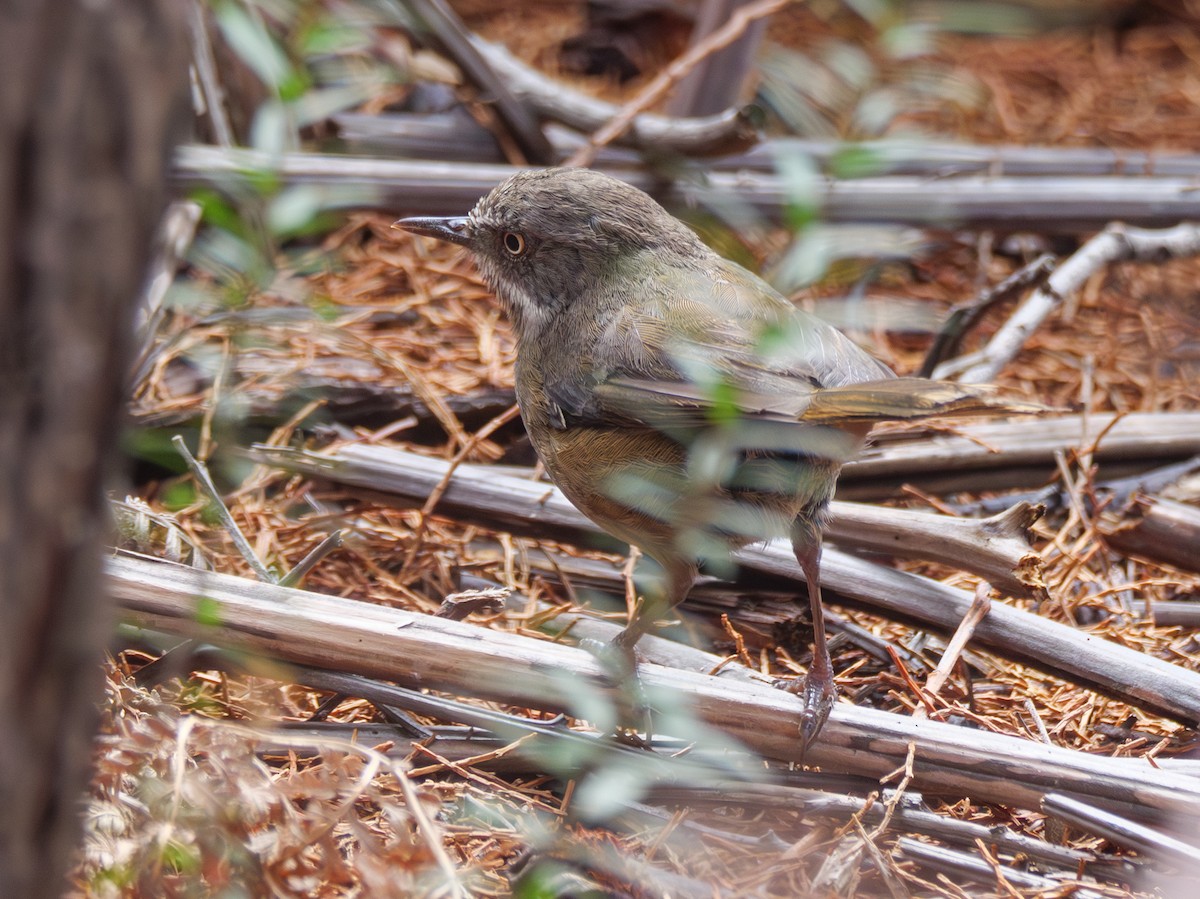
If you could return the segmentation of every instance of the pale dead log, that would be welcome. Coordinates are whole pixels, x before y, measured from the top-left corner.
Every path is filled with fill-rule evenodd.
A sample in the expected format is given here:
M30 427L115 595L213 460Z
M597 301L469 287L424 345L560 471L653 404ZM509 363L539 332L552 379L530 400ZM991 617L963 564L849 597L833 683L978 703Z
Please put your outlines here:
M205 6L198 0L185 0L192 47L192 68L199 86L199 93L202 100L203 110L197 110L198 116L206 113L213 129L213 134L219 146L232 147L235 143L232 126L225 105L225 94L218 76L218 67L209 33Z
M975 644L1127 702L1195 726L1200 720L1200 674L1162 660L1004 604L994 603L988 615L976 628ZM837 595L949 634L970 611L972 594L919 576L886 568L828 548L822 558L822 579ZM781 577L800 578L799 569L786 546L776 543L738 552L739 563Z
M726 20L689 46L685 52L673 60L630 99L626 101L614 116L588 138L588 144L565 162L566 166L588 166L594 161L596 151L627 132L638 115L644 113L665 97L685 78L714 55L739 40L757 23L788 5L791 0L748 0L735 8Z
M998 177L1075 177L1079 176L1170 177L1190 178L1200 175L1200 154L1168 151L1147 151L1090 147L1049 147L976 145L916 138L891 138L850 143L835 140L783 137L764 141L743 155L725 158L714 162L720 167L773 171L779 155L809 156L822 172L830 172L834 163L849 149L860 151L877 166L876 174L919 175L934 178L956 177L972 173Z
M1123 819L1102 808L1098 808L1070 797L1051 793L1043 798L1043 808L1045 812L1091 833L1105 837L1117 845L1143 853L1148 857L1182 870L1191 876L1200 879L1200 846L1140 824ZM1189 837L1194 840L1196 835L1192 832Z
M1008 595L1045 597L1044 561L1030 546L1030 529L1044 511L1025 502L1016 503L1006 511L985 519L953 518L921 512L840 501L834 501L825 531L826 537L833 543L862 551L881 553L900 558L936 561L975 573Z
M827 222L886 222L933 226L963 225L1003 229L1070 232L1100 228L1115 219L1150 227L1173 225L1184 219L1200 219L1200 194L1190 178L1061 177L1052 180L1024 177L932 179L897 175L849 180L818 179L812 186L820 217ZM191 145L180 149L175 156L174 177L182 185L253 187L262 171L274 173L284 183L329 187L331 207L383 209L395 214L462 215L487 192L520 169L505 165L369 158L292 152L274 156L256 151ZM781 221L792 191L782 177L766 172L710 172L704 185L680 182L663 187L660 176L638 169L610 169L608 173L654 194L668 204L687 207L720 196L734 196L772 221Z
M1008 606L996 603L977 631L979 643L1006 656L1021 660L1125 701L1192 724L1200 721L1200 675L1169 663ZM570 543L600 532L551 485L495 473L485 467L479 473L460 465L444 493L439 508L507 528ZM969 611L972 594L916 575L889 569L828 547L822 560L821 580L832 592L870 607L950 634ZM352 444L332 456L257 445L250 453L256 461L386 494L390 493L420 503L445 476L448 463L385 447ZM742 549L733 556L741 566L779 578L803 582L793 554L783 542L775 541L765 546Z
M517 706L569 712L573 708L571 683L587 684L590 690L608 690L606 674L593 656L582 650L454 621L172 565L118 557L108 560L109 585L129 619L136 625L224 643L284 661L392 680L411 687L444 690ZM880 778L904 763L911 743L916 748L915 787L929 793L970 796L980 801L1034 808L1051 791L1098 803L1122 815L1142 817L1163 812L1193 821L1200 806L1200 778L1158 770L1147 760L1102 757L1002 735L844 705L836 705L818 743L808 749L808 761L824 769ZM762 756L799 761L798 700L786 691L643 664L638 672L648 694L664 690L692 703L694 714ZM198 616L201 601L208 611Z
M131 384L135 390L149 373L154 357L155 344L165 315L164 301L191 246L202 214L200 205L190 200L179 200L172 203L164 213L155 236L153 256L148 267L146 282L141 295L135 321L136 338L138 345L136 359L132 367ZM193 0L189 5L193 15L198 15L198 0Z
M1081 869L1094 876L1125 881L1132 876L1132 865L1114 857L1104 857L1089 851L1060 846L1001 827L989 827L936 814L923 806L919 796L907 793L891 814L889 832L917 833L974 848L977 840L1010 854L1033 858L1045 865L1074 872ZM705 804L742 805L748 808L795 809L803 812L806 819L840 822L856 817L866 826L873 827L882 823L892 791L886 791L879 801L866 805L862 798L783 784L756 784L717 781L700 789L684 785L665 785L652 788L650 796L654 801L692 807Z
M923 866L952 879L957 885L964 878L983 884L995 884L1001 877L1008 886L1007 894L1015 895L1014 887L1042 892L1068 890L1070 895L1088 899L1098 899L1103 894L1084 888L1075 888L1073 883L999 864L993 865L977 853L969 853L929 844L902 836L896 847L902 859L911 859L920 862Z
M702 63L682 78L676 86L666 108L671 114L687 116L712 114L733 105L741 99L749 76L755 65L755 55L768 25L764 17L750 24L742 35L729 45L705 58ZM700 46L737 11L739 6L746 6L750 0L707 0L699 5L691 37L691 47Z
M963 423L946 432L933 433L920 429L874 434L873 443L842 468L838 488L840 496L852 495L859 481L871 481L876 492L886 485L896 487L924 472L939 471L945 474L933 479L922 478L921 485L966 490L973 484L980 490L981 474L988 469L1004 469L1001 480L1019 484L1018 474L1045 480L1053 476L1055 453L1088 448L1097 462L1108 464L1131 464L1144 468L1159 460L1187 458L1200 451L1200 412L1152 413L1072 415ZM1100 434L1103 438L1092 448Z
M748 113L740 109L729 109L712 115L693 117L670 117L647 113L636 116L627 132L614 142L618 144L697 156L724 154L747 148L758 138ZM472 41L475 47L497 72L502 74L513 93L536 108L539 114L581 131L596 131L620 112L620 108L557 82L523 63L504 47L475 37ZM569 141L561 138L555 142L558 154L579 149L578 139Z
M1125 178L1193 178L1200 173L1200 154L1110 149L1093 146L986 146L918 140L887 139L848 144L842 140L782 137L761 140L745 152L732 152L756 139L750 113L744 108L696 118L678 119L651 114L637 116L631 129L596 156L601 168L618 166L635 167L640 161L635 150L619 146L653 146L654 150L708 157L705 164L720 172L774 172L781 156L808 157L823 174L835 176L835 165L849 148L860 151L874 163L874 175L913 175L941 179L976 174L999 178L1079 178L1083 176L1121 176ZM504 162L492 133L459 108L442 113L338 113L331 117L343 141L361 156L385 150L385 155L479 163ZM584 139L578 131L592 131L617 111L615 106L570 88L527 66L503 48L475 40L496 70L514 65L508 87L550 121L545 130L558 158L566 158L581 147Z
M542 132L538 123L525 103L512 95L505 79L499 77L471 40L471 35L453 9L443 0L408 0L407 6L424 30L421 37L429 38L458 65L465 78L479 90L500 120L506 126L525 159L535 164L549 164L554 159L554 151ZM402 27L407 24L402 17L395 23ZM381 9L386 12L388 8L385 4Z
M1028 544L1028 530L1038 514L1028 503L986 520L955 518L928 513L835 501L830 507L829 537L837 543L894 556L943 562L976 573L1016 596L1044 595L1041 561ZM578 511L554 486L512 473L498 475L496 467L462 464L454 468L454 477L438 508L464 516L478 512L505 525L539 523L539 536L564 539L564 529L577 540L583 535L598 533L596 526ZM257 461L377 491L392 492L412 500L422 500L450 471L446 462L392 447L351 444L333 452L317 454L257 445L249 453Z
M834 175L835 165L849 148L860 152L873 164L873 176L909 175L940 179L975 174L993 177L1195 177L1200 174L1200 154L1084 147L1038 147L974 145L941 141L897 138L849 143L835 140L783 137L762 140L744 152L729 152L754 140L752 118L746 109L732 109L716 115L692 118L674 118L649 114L637 117L631 131L615 142L697 156L711 156L705 163L717 171L775 172L780 157L807 157L823 174ZM337 113L332 118L342 139L360 153L365 150L418 158L492 163L504 161L491 133L463 111L439 113ZM577 130L592 131L615 113L617 107L574 90L526 66L505 49L475 38L476 44L496 70L504 73L514 94L531 103L543 117L552 120L545 129L559 159L565 159L584 143ZM601 163L634 166L641 162L634 151L608 147L597 156Z
M981 350L946 362L936 368L932 377L939 378L956 377L963 382L978 383L993 381L1002 367L1016 357L1028 339L1049 315L1103 267L1122 260L1154 261L1192 256L1200 252L1200 226L1186 222L1161 231L1132 228L1122 224L1110 224L1052 272L1045 285L1033 292Z
M1200 508L1168 499L1139 496L1117 520L1104 515L1098 522L1100 531L1107 543L1124 554L1137 556L1193 572L1200 571Z

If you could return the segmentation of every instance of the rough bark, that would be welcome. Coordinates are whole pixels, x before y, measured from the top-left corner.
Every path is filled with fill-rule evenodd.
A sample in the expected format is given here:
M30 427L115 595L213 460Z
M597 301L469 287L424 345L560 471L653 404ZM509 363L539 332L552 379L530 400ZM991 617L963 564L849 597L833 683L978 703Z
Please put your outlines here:
M0 777L0 896L57 896L78 835L80 807L102 674L98 664L108 635L109 611L103 584L101 543L109 524L103 491L114 465L120 403L127 369L131 315L165 191L166 162L186 112L186 55L181 4L136 0L81 4L57 0L17 0L0 6L0 506Z

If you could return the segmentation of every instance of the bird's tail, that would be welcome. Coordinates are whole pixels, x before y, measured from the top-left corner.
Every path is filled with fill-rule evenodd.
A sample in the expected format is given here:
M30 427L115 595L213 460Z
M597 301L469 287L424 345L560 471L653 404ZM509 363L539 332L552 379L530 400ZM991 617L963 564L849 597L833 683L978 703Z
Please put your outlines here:
M896 378L821 389L815 392L801 417L802 421L835 425L856 422L870 422L892 420L911 420L945 416L959 417L1004 414L1034 414L1054 411L1048 407L1005 396L993 387L961 384L917 378Z

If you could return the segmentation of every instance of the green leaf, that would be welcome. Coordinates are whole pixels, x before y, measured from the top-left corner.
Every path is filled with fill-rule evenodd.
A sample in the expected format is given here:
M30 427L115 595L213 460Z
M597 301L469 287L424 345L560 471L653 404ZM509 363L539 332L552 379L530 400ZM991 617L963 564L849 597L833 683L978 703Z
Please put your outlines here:
M785 221L795 231L801 231L818 218L821 194L820 190L821 176L811 157L795 152L776 155L775 163L785 191Z
M170 513L192 506L196 501L196 491L191 483L180 481L172 484L165 488L160 496L163 505Z
M884 166L883 155L875 149L859 144L846 144L839 147L832 155L830 161L830 172L834 177L843 179L860 178L880 174Z
M726 381L718 381L706 388L711 405L707 413L707 417L713 424L720 425L734 424L740 417L740 413L736 388Z
M221 605L217 600L206 596L197 596L194 612L195 623L208 627L219 627L223 621Z
M244 63L251 68L263 83L277 90L288 80L299 77L280 45L273 39L260 22L248 14L240 4L235 2L221 2L215 8L217 23L229 45Z
M639 800L645 795L650 783L646 770L629 766L609 764L598 769L579 782L573 794L572 805L576 813L586 821L596 823L607 821L624 811L628 805Z

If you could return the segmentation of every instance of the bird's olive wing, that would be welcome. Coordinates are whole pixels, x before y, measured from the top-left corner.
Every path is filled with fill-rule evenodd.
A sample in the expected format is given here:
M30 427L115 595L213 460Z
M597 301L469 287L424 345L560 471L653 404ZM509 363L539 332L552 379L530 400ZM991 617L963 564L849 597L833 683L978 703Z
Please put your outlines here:
M563 425L646 425L656 428L692 428L739 419L792 422L802 417L816 391L829 386L891 378L892 373L831 326L793 307L767 284L733 263L715 259L707 268L670 268L640 285L638 303L628 303L613 311L598 336L582 377L546 386L549 397L562 412Z

